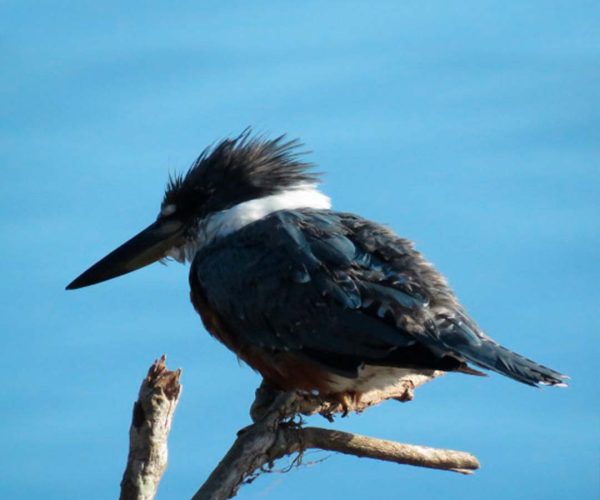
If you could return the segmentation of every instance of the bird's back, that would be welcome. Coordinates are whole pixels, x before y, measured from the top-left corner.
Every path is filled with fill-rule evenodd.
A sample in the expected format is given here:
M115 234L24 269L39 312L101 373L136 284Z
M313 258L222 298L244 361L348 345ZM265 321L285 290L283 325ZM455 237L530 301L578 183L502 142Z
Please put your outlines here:
M190 275L193 301L210 331L274 384L289 388L337 392L342 380L354 381L354 386L366 377L393 378L389 369L465 371L475 373L466 363L497 371L527 384L562 384L562 375L502 347L485 335L459 304L444 278L413 247L412 243L397 236L387 228L354 215L327 210L299 209L275 212L199 250L193 262Z

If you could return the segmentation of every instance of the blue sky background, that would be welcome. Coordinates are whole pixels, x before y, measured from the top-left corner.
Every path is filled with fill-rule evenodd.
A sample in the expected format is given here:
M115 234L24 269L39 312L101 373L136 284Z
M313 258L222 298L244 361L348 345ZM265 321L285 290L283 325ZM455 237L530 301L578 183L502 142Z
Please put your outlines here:
M236 431L249 422L247 414L259 378L205 332L188 301L187 267L157 265L89 289L66 293L63 286L91 264L155 218L168 172L184 170L206 145L251 125L258 131L302 137L326 176L324 188L338 209L356 212L388 225L418 243L418 248L445 273L469 311L491 335L509 347L573 376L570 389L535 390L496 375L484 379L453 374L418 391L414 403L390 403L335 423L338 428L406 442L468 450L479 456L483 469L471 477L337 456L302 470L264 476L242 490L241 498L301 498L337 495L344 498L591 499L600 495L600 428L598 383L600 278L600 4L590 1L260 2L50 2L3 1L0 7L0 158L2 169L0 226L2 237L0 308L4 381L0 386L0 498L115 498L125 463L131 407L145 371L153 359L166 352L170 368L182 367L184 390L171 435L169 465L158 498L189 498L231 444Z

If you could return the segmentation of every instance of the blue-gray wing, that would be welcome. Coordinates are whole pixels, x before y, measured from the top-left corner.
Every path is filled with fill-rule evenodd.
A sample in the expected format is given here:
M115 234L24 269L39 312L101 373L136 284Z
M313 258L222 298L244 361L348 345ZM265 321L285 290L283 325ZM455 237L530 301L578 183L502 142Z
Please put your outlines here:
M354 376L362 363L391 366L451 370L465 368L465 361L502 372L527 383L544 382L555 373L537 365L503 348L484 335L459 305L443 277L415 251L411 243L395 235L385 227L353 215L323 210L296 210L277 212L238 231L201 250L193 262L190 278L201 286L210 305L235 333L239 342L274 352L289 351L306 357L349 376Z

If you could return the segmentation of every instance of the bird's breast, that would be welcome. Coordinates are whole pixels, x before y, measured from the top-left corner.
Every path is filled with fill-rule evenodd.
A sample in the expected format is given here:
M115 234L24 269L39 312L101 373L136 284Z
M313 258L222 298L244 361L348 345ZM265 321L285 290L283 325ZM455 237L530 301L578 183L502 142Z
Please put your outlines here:
M354 397L380 391L384 392L402 385L409 378L414 381L416 377L430 377L433 370L423 370L365 365L359 368L357 376L352 378L339 375L297 353L291 352L268 350L245 343L240 335L228 326L226 321L210 306L200 288L194 287L191 292L191 300L209 333L231 350L241 359L262 375L267 382L276 387L286 390L298 390L330 396L335 395L352 394Z
M243 341L241 333L229 327L225 318L221 318L218 312L211 308L201 287L196 284L191 290L190 297L193 304L208 332L232 351L241 359L262 375L270 384L286 390L328 391L329 373L317 364L303 359L291 352L279 352L263 349Z

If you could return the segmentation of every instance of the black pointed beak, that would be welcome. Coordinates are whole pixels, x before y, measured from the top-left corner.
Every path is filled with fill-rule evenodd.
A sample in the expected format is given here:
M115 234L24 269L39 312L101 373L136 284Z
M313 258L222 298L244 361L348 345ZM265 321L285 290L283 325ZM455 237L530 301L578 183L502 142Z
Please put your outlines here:
M150 264L164 257L168 250L183 243L184 224L178 220L160 220L152 224L122 245L89 268L67 286L67 290L76 289L96 284L128 273Z

